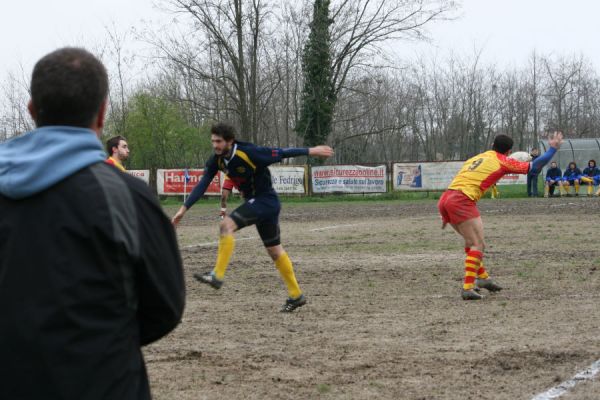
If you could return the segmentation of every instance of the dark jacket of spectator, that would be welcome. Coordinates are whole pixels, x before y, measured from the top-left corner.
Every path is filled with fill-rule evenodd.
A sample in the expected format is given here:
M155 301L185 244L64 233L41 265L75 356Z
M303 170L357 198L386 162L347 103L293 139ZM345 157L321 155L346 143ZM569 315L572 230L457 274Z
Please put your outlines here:
M146 183L104 163L104 153L95 133L88 129L68 127L43 127L0 145L0 399L150 399L150 389L141 347L162 337L175 328L182 316L185 295L182 264L173 227Z

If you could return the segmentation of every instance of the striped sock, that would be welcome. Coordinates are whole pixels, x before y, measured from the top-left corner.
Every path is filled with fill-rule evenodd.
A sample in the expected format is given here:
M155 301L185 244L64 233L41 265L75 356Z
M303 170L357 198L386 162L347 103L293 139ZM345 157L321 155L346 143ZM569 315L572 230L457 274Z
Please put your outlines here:
M477 271L477 279L488 279L489 277L489 275L484 267L483 263L483 259L480 260L480 265Z
M483 255L482 252L475 250L469 250L466 257L465 262L465 270L463 288L465 290L470 290L474 288L475 284L475 280L478 274L478 273Z

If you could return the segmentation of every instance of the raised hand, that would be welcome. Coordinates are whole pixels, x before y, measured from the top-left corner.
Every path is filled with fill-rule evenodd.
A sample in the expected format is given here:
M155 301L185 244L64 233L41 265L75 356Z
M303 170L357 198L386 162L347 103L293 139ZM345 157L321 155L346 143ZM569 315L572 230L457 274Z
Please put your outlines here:
M323 145L319 145L321 146L317 146L309 148L309 155L312 156L326 158L331 157L334 153L333 149L329 146Z
M563 142L563 136L562 132L556 130L553 134L549 135L548 140L549 145L554 148L558 150L561 146Z

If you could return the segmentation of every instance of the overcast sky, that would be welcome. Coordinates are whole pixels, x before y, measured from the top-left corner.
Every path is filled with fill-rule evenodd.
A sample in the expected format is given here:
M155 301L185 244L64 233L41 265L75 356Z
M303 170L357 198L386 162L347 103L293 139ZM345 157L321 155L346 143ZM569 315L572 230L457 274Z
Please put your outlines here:
M553 53L559 55L583 54L593 62L596 68L600 68L600 25L597 21L600 9L596 2L589 0L464 0L460 18L453 21L436 23L429 28L434 42L429 44L402 43L394 51L404 57L421 53L443 55L453 52L466 56L472 56L475 50L482 50L483 61L496 62L503 66L523 66L534 49L541 54ZM46 0L14 1L4 0L2 6L0 16L0 79L9 71L15 71L21 63L29 74L34 62L48 52L58 47L75 44L100 43L106 34L106 26L115 25L118 31L124 32L134 26L141 28L145 25L144 20L167 22L172 17L153 8L153 0Z

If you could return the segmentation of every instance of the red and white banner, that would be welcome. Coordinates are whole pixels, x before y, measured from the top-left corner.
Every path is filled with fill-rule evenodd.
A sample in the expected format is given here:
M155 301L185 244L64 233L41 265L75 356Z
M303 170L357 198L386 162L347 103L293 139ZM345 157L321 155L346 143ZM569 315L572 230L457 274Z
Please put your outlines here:
M523 174L508 174L504 176L497 182L497 185L524 184L525 186L527 182L527 175Z
M130 175L138 178L143 180L146 184L149 184L150 176L150 171L148 170L127 170L126 172Z
M382 193L386 192L386 165L372 167L368 166L352 165L337 165L335 166L326 166L312 167L312 187L314 193Z
M157 190L159 195L181 195L185 193L189 194L192 190L199 182L204 174L202 169L188 169L189 181L186 182L184 169L157 169ZM205 193L207 195L220 195L221 191L221 180L220 174L217 174L208 187Z

